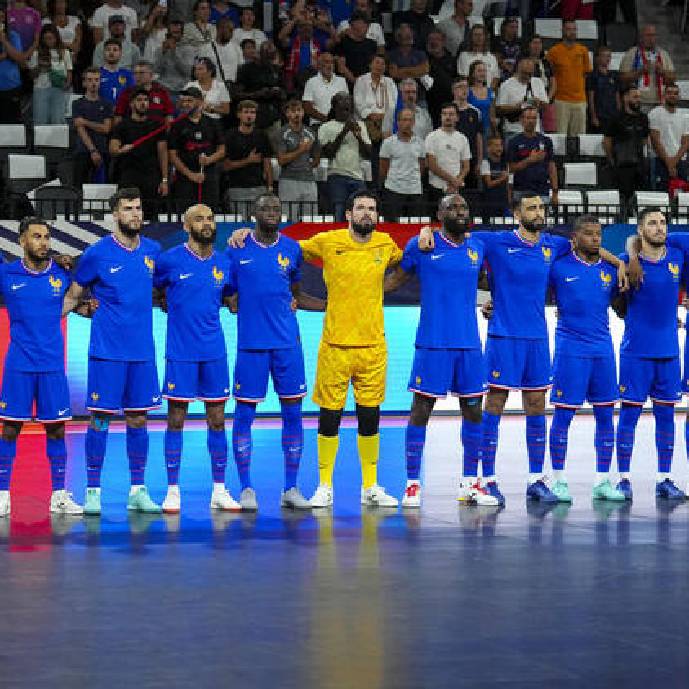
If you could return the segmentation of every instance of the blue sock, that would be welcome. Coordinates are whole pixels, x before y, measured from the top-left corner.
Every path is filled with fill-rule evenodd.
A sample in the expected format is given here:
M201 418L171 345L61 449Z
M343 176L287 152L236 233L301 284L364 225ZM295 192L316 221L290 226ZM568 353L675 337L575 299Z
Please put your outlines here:
M419 481L422 459L426 436L427 427L408 424L406 429L405 440L405 452L406 458L407 480Z
M214 430L208 427L207 436L207 446L211 459L212 477L213 483L225 483L225 479L228 451L228 444L225 429L221 430Z
M167 428L164 437L164 453L167 475L167 481L169 486L175 486L179 484L179 476L183 443L183 436L182 431Z
M608 473L611 467L614 444L614 425L613 421L614 409L614 405L595 405L593 409L595 421L595 431L594 442L596 453L596 471L600 473Z
M653 405L653 411L655 419L655 438L657 453L658 469L658 473L670 474L674 450L674 438L675 434L674 413L674 406L655 403Z
M143 485L148 452L149 440L147 428L134 428L127 426L126 431L126 441L127 453L129 460L131 483L132 486L138 486Z
M66 452L66 447L64 438L58 439L46 438L47 455L50 466L52 489L53 491L60 490L64 490L65 486Z
M303 434L302 411L301 401L287 405L281 401L282 428L282 446L285 464L285 491L297 486L297 476L302 455L304 438Z
M250 468L252 445L251 427L256 413L256 405L244 402L237 401L232 429L232 440L234 456L238 472L242 490L251 486L250 475Z
M107 427L102 430L97 430L89 425L86 435L85 444L85 448L87 471L87 487L100 487L101 483L101 476L106 448L108 433Z
M478 477L479 452L481 444L482 434L482 424L470 421L463 417L461 427L461 441L463 449L463 473L464 477Z
M544 465L546 438L546 421L544 415L526 416L526 435L527 451L529 463L529 472L533 474L542 474Z
M0 490L4 491L8 491L10 487L11 473L14 459L16 455L16 441L10 441L0 438Z
M621 407L617 429L616 447L617 457L618 471L622 473L627 473L630 471L631 459L634 443L635 429L642 410L642 405L632 405L623 403Z
M552 470L557 471L564 471L568 444L568 433L570 425L576 413L575 409L560 407L556 407L554 412L549 435L549 446Z
M495 469L495 462L499 433L500 416L484 411L482 422L482 437L480 449L480 454L482 466L482 474L485 479L494 479Z

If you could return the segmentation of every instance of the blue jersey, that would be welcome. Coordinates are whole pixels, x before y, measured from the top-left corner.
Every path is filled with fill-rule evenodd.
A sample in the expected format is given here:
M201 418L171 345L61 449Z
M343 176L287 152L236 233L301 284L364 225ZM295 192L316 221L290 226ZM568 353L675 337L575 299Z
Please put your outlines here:
M244 247L239 249L228 249L227 254L230 260L230 283L232 292L238 292L238 348L258 350L292 348L299 342L299 332L296 316L291 307L292 299L291 284L301 281L302 252L299 243L281 234L273 245L267 246L258 243L250 234Z
M677 320L677 310L681 277L684 269L684 253L676 248L668 247L665 256L657 261L651 261L640 254L639 258L644 272L644 279L639 288L631 291L627 294L627 310L625 320L625 329L620 351L641 358L668 358L678 356L679 350ZM620 257L627 262L627 253Z
M160 255L155 267L154 286L166 290L166 297L168 314L167 331L166 358L175 361L209 361L226 358L225 338L220 321L219 311L222 306L223 292L227 290L229 282L230 263L227 257L214 251L208 258L201 258L185 244L176 246Z
M666 243L668 247L672 247L680 250L684 252L684 275L682 281L686 288L689 284L689 232L676 232L672 233L668 233ZM686 322L689 322L689 317L688 317Z
M476 313L478 278L483 259L483 244L472 237L461 244L454 243L440 232L434 232L435 249L431 252L419 250L417 237L412 238L407 245L400 266L406 272L414 272L419 278L421 289L421 310L416 339L416 347L444 349L481 349Z
M515 231L493 231L472 233L473 237L484 244L485 257L490 269L489 277L494 309L488 328L488 334L493 336L532 339L547 339L547 329L545 317L545 303L550 271L553 261L571 251L571 242L564 237L543 233L535 244L527 241Z
M10 322L10 342L5 361L5 369L28 372L64 372L64 341L61 328L63 297L71 282L69 275L60 267L51 261L45 271L35 272L27 268L22 261L0 265L0 290L4 298Z
M609 356L614 352L609 327L608 307L617 293L617 269L610 264L599 260L593 264L586 263L573 252L567 256L555 261L552 267L550 277L550 285L555 294L558 310L558 320L556 330L556 353L562 355L590 358Z
M89 353L90 357L102 359L128 361L149 361L155 358L152 328L152 291L155 262L160 252L158 243L142 236L137 248L129 249L120 243L112 234L101 239L86 250L79 260L73 279L82 286L91 288L92 294L100 303L92 318Z
M113 72L101 67L100 70L100 79L99 96L114 105L121 93L128 88L135 86L133 74L130 70L121 68Z

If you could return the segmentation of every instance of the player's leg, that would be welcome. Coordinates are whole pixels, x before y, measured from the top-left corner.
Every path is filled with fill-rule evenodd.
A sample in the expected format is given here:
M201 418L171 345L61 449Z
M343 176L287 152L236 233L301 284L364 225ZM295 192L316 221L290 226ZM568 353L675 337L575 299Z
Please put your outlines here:
M416 392L414 396L405 436L405 452L407 476L407 484L402 500L402 506L408 508L420 507L421 501L421 492L420 475L426 435L427 425L437 398Z
M83 508L73 500L72 494L65 490L65 475L67 455L65 441L65 421L59 421L55 423L45 423L47 456L49 461L51 477L52 493L50 503L50 513L73 516L81 516L84 512Z
M326 508L333 505L333 483L332 479L339 443L339 430L343 409L329 409L322 406L319 411L317 446L319 477L319 484L310 501L312 508Z
M482 418L481 439L479 454L481 461L481 470L485 487L488 493L496 497L500 505L504 506L505 502L504 496L499 489L495 473L496 456L499 438L499 425L509 394L509 390L490 386L486 399Z
M522 394L523 404L526 416L526 433L527 451L529 466L529 474L526 498L543 502L558 502L558 498L547 485L544 474L544 466L546 439L545 406L546 390L524 390Z
M11 477L14 460L16 456L16 443L23 425L23 421L16 421L5 419L3 422L2 434L0 438L0 518L5 517L9 517L11 508L10 497L10 489Z
M178 513L181 508L181 498L179 486L179 477L183 445L183 429L187 415L189 401L167 397L168 405L167 424L164 439L164 453L167 477L167 493L162 505L163 513ZM166 379L168 378L169 362L166 368ZM166 384L163 389L168 389Z
M91 416L85 439L85 447L87 478L87 483L84 513L91 516L101 515L101 477L107 444L107 440L111 414L103 412L93 412Z
M225 484L228 453L228 445L225 424L225 409L226 399L214 401L206 400L205 404L207 425L207 445L211 461L213 488L210 504L211 509L227 511L239 511L241 507L228 491Z
M684 351L683 374L681 388L684 395L689 395L689 346L685 345ZM685 418L684 428L685 446L687 459L689 459L689 407ZM689 485L685 494L689 495Z

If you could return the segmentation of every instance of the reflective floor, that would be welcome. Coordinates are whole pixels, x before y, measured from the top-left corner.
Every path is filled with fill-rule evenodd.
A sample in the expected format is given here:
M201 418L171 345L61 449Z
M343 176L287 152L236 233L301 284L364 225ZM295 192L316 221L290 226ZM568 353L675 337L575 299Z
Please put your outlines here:
M12 520L0 520L0 687L297 687L357 688L456 687L689 687L689 502L670 507L656 504L652 491L655 472L652 417L642 417L633 467L635 503L623 507L591 503L593 419L578 418L572 428L568 474L575 503L550 509L526 505L523 496L526 469L523 418L513 417L503 420L498 466L508 501L506 509L458 507L455 498L459 460L457 421L445 418L432 421L425 460L425 501L421 512L363 510L358 503L360 480L352 424L343 433L335 484L336 507L331 515L283 513L277 505L283 477L278 425L263 421L256 430L253 474L260 505L258 515L210 515L208 508L210 477L203 427L196 422L185 435L181 517L128 516L124 507L128 485L123 432L112 432L103 483L104 511L102 519L51 519L47 513L48 476L41 435L25 435L14 479ZM403 420L387 419L382 434L381 483L398 495L404 486ZM68 484L79 500L83 497L83 429L74 426L68 440L71 456ZM147 480L154 497L162 499L165 483L160 426L153 431ZM315 429L309 424L300 484L307 495L316 485ZM675 474L685 488L688 472L679 416ZM227 471L233 492L237 494L236 470Z

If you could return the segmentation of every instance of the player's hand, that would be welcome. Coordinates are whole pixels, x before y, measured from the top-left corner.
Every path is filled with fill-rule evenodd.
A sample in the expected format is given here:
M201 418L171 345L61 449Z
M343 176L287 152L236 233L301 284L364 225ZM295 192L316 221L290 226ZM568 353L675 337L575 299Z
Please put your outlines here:
M198 184L203 184L205 180L205 176L203 172L192 172L188 177L190 181L195 183Z
M551 194L551 203L553 206L557 206L559 202L558 192L556 191L552 191Z
M57 254L52 257L53 261L62 268L67 271L73 271L75 264L75 257L65 254Z
M418 244L419 248L423 251L430 251L434 249L434 244L433 229L429 226L425 226L421 228L419 233Z
M75 128L81 127L85 127L85 122L86 122L85 118L81 117L77 117L73 118L72 123Z
M483 316L486 320L490 320L493 314L494 308L492 300L488 300L487 302L483 304L481 308L481 312Z
M298 303L297 299L293 297L291 301L291 308L292 312L296 312L298 309Z
M620 292L624 292L628 290L630 285L630 279L627 273L627 268L625 263L621 262L618 268L617 274L618 280L618 288Z
M236 293L226 298L226 304L231 313L236 314L238 313L238 294Z
M534 149L530 153L527 160L533 163L540 162L544 160L546 156L545 150L539 150Z
M128 153L134 149L132 148L134 148L132 144L126 144L122 146L121 146L118 152L118 155L124 155Z
M96 168L100 167L103 162L103 160L101 154L96 150L94 150L90 155L92 163Z
M630 256L628 266L626 266L626 271L628 287L630 286L635 289L638 289L643 282L644 274L641 264L637 256ZM619 278L619 269L618 271L618 280Z
M247 238L252 231L248 228L239 228L232 233L228 240L228 245L232 248L243 248L245 244Z
M93 298L82 301L74 310L77 314L87 318L91 318L99 306L99 301Z

